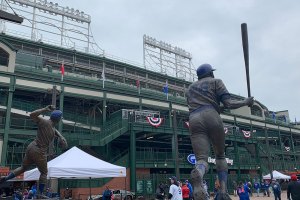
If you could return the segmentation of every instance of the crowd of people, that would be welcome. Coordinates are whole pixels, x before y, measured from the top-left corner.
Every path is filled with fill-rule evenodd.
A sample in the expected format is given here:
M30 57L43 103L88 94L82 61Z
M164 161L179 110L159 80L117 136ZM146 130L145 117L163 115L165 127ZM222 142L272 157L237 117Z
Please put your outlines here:
M240 182L239 183L233 182L234 192L234 196L238 196L240 200L250 200L252 196L261 197L272 197L276 200L281 200L281 198L285 198L281 196L282 188L287 189L287 200L300 200L300 181L298 180L296 175L292 175L290 181L288 182L281 180L281 181L274 179L261 181L257 180L252 183L250 181ZM170 183L167 185L163 183L159 184L156 190L155 197L156 200L164 200L168 199L173 200L193 200L193 188L191 183L187 180L181 182L174 176L170 178ZM213 199L217 199L218 191L220 187L220 183L216 179L214 188L212 194L214 194ZM203 186L206 192L206 199L210 199L210 193L207 185L205 181L203 181Z
M192 200L193 198L193 189L192 185L189 181L189 180L180 181L174 176L173 175L170 179L170 186L162 183L159 184L156 190L155 199L158 200L163 200L167 199L176 200ZM208 187L206 181L203 181L203 187L205 188L206 192L207 198L209 198Z
M37 196L37 184L34 184L30 187L25 187L24 189L20 188L8 188L5 190L1 190L1 194L0 197L1 199L10 198L14 200L22 200L35 199ZM50 188L47 188L45 197L46 196L50 198L53 197L53 194Z
M252 186L251 182L240 182L236 188L234 188L234 196L238 195L240 200L250 200L250 196L256 195L258 198L261 194L264 197L270 197L272 193L275 200L281 200L282 185L286 182L282 181L279 183L277 179L272 179L272 181L266 180L261 182L257 181L254 182L253 187ZM300 200L300 181L298 180L296 175L295 174L291 176L291 180L290 181L287 185L287 199L290 200Z

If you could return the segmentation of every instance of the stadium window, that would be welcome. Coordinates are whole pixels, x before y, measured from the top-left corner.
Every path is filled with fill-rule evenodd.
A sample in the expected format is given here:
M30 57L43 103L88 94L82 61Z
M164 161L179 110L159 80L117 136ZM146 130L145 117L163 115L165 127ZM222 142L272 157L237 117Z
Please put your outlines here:
M253 105L251 108L251 115L262 117L262 111L260 107L256 105Z
M4 50L5 49L0 48L0 64L1 66L5 66L8 67L9 61L9 53Z

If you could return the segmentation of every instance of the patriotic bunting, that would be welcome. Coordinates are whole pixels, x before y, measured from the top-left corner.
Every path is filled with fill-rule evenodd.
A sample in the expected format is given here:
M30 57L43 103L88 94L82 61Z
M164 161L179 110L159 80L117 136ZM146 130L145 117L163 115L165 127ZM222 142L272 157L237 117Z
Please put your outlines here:
M224 127L224 131L226 135L228 132L228 128L226 127Z
M188 128L189 128L189 122L187 122L189 121L185 122L185 127Z
M163 118L148 117L147 118L147 122L148 120L149 124L157 128L158 127L162 124L163 120Z
M245 138L250 138L251 136L251 131L246 131L242 130L243 133Z
M290 147L286 146L285 145L285 150L288 151L290 151Z

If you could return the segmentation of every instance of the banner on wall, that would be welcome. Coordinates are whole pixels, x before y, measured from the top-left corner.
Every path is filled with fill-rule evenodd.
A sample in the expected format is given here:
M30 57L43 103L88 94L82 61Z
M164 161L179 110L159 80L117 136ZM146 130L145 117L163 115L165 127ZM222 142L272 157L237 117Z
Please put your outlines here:
M147 120L151 126L153 126L157 128L158 127L162 124L163 120L163 118L148 117L147 116Z

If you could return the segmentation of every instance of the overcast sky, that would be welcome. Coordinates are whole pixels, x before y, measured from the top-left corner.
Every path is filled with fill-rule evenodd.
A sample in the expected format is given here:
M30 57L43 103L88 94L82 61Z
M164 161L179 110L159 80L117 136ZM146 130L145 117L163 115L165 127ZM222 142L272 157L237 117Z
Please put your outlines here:
M289 110L291 121L300 120L300 36L300 1L292 0L190 0L98 0L55 0L59 5L72 7L91 15L92 21L91 26L94 37L99 46L107 52L111 54L137 62L143 63L143 35L146 34L189 51L193 56L192 61L195 67L203 63L210 63L216 69L215 76L222 79L230 92L243 96L247 96L247 90L241 38L240 24L246 22L248 26L248 31L250 54L250 75L252 96L273 111Z

